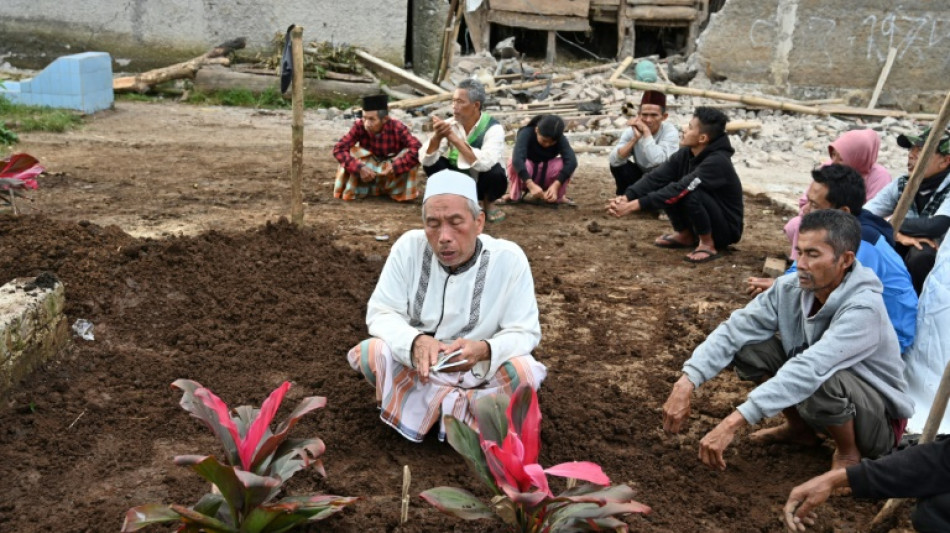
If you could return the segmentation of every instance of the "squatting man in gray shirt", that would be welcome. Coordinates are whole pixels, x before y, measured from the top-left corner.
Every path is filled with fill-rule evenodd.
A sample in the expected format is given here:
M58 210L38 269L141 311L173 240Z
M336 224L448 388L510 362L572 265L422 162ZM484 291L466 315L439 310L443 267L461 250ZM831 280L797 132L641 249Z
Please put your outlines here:
M672 434L680 431L689 416L692 391L733 363L739 378L758 383L741 405L701 439L699 457L705 465L722 471L726 466L723 454L740 428L783 412L785 424L752 432L751 440L764 444L776 443L819 444L824 436L832 438L836 448L831 465L831 471L856 464L864 457L876 457L891 449L901 437L907 418L913 414L913 402L907 395L898 341L881 298L882 286L874 272L854 259L861 239L861 226L854 216L839 210L819 210L804 216L800 231L798 272L779 277L772 286L716 328L684 364L683 373L663 406L663 428Z

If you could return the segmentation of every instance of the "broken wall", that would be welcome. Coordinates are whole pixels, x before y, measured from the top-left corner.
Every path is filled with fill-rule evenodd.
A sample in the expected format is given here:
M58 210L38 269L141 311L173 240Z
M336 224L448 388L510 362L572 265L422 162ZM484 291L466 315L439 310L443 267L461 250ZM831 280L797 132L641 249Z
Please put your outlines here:
M152 68L193 57L222 42L238 37L247 37L249 50L273 51L271 40L291 24L304 26L304 41L327 41L361 46L373 54L399 65L404 61L409 0L351 0L343 4L333 0L314 0L306 2L290 2L283 0L87 0L80 1L44 0L2 0L0 4L0 64L4 54L13 65L38 68L37 59L45 55L45 64L59 55L90 50L109 52L122 66ZM32 64L17 65L20 59L26 61L31 56Z
M722 10L712 16L706 29L699 38L696 61L709 78L767 85L777 92L799 97L836 89L857 89L859 98L868 101L886 61L890 46L897 49L896 57L878 105L899 104L910 110L926 109L935 112L946 94L950 69L950 1L906 0L899 4L886 0L728 0Z

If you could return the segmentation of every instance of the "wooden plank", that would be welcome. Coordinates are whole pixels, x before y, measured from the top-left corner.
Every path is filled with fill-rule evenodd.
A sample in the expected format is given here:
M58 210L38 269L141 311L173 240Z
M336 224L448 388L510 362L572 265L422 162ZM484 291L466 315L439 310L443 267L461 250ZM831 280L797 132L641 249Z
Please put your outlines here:
M626 4L635 6L639 5L662 6L688 6L693 7L697 5L697 0L626 0Z
M878 80L871 99L867 107L871 109L875 108L879 97L893 64L897 52L897 48L891 46L885 64Z
M621 5L622 0L591 0L590 4L592 9L599 7L617 7Z
M427 94L446 94L448 91L414 74L376 57L361 50L356 50L355 55L365 64L377 70L394 77Z
M508 26L547 31L590 31L590 25L585 12L584 18L578 17L554 16L542 16L496 10L492 9L489 13L489 22Z
M490 5L491 10L505 11L544 16L545 15L581 17L586 17L590 6L590 0L491 0Z
M627 18L638 21L645 20L657 20L668 21L672 20L681 21L691 21L698 17L698 11L690 7L666 6L635 6L633 7L628 7L626 11Z

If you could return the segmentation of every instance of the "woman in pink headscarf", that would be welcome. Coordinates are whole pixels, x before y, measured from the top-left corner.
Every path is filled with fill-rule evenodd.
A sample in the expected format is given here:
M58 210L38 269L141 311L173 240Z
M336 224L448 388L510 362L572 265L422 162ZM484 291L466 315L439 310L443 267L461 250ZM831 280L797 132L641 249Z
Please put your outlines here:
M875 131L867 129L847 131L829 145L828 149L831 160L821 165L840 164L850 166L859 172L864 179L866 190L866 202L870 200L881 190L892 181L892 176L884 167L877 163L878 154L880 146L880 138ZM806 191L799 200L799 215L791 219L783 229L791 242L790 259L797 260L796 248L801 217L808 213L808 200Z

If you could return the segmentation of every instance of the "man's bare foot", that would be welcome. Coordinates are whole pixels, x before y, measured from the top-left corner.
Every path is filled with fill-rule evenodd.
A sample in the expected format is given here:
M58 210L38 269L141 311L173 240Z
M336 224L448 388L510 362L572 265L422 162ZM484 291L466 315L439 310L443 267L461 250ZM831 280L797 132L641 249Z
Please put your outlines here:
M861 459L860 454L847 454L839 453L836 451L833 457L831 468L831 470L843 469L860 463ZM832 496L839 497L848 496L852 493L850 487L841 487L836 489L832 492Z
M760 445L777 444L794 444L808 446L814 446L818 445L822 442L816 434L808 427L803 427L793 426L787 423L781 425L776 427L762 429L754 432L750 436L750 440Z

